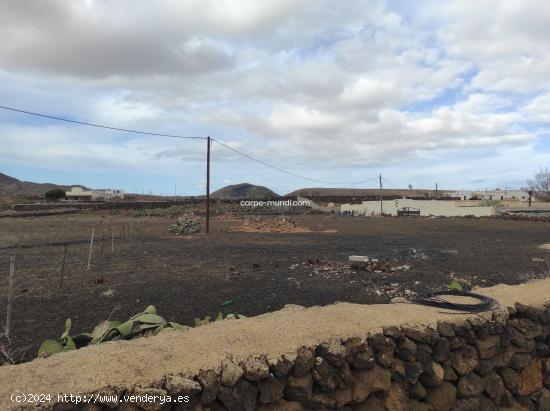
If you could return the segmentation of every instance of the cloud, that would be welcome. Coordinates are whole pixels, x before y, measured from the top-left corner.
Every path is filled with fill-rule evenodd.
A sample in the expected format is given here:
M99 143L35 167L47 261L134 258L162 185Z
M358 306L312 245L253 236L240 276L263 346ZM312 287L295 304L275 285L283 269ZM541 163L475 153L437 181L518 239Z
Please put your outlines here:
M497 181L500 172L510 181L521 179L494 158L511 160L514 149L543 163L549 159L548 147L540 144L547 136L550 102L550 30L547 24L550 13L543 1L431 2L426 6L406 6L379 0L349 0L337 6L327 0L282 1L228 0L135 2L98 0L39 1L0 2L0 89L5 104L118 126L186 135L210 135L259 158L320 179L334 180L334 174L352 175L384 169L416 175L420 182L433 171L451 176L458 170L463 181ZM161 172L202 161L203 149L180 142L81 130L0 113L5 123L0 130L0 139L7 142L0 157L14 163L40 162L51 167L86 167L95 163L106 169L150 167ZM244 160L219 146L214 149L216 164L226 180L239 181L260 173L257 166L248 174L234 167ZM275 173L263 175L275 184L300 186L301 182ZM476 162L490 164L492 168L474 166ZM72 139L76 132L88 137ZM6 148L20 152L12 157ZM529 172L515 168L518 176ZM32 150L39 143L43 150ZM418 172L409 172L412 164Z

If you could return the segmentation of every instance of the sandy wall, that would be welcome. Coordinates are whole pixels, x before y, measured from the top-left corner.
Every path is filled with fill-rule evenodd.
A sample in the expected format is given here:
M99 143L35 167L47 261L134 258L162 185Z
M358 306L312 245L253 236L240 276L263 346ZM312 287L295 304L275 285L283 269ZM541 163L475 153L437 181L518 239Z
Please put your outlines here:
M28 409L145 410L331 410L436 410L549 409L550 405L550 279L516 286L497 286L477 291L495 298L501 303L501 309L479 315L464 314L409 304L362 305L342 303L321 307L288 306L283 310L243 320L223 321L183 332L168 331L156 337L102 344L19 365L0 367L0 410ZM82 394L101 395L95 404L60 403L59 394ZM52 398L40 404L15 403L11 400L16 393L52 394ZM161 405L158 399L167 397L183 402Z

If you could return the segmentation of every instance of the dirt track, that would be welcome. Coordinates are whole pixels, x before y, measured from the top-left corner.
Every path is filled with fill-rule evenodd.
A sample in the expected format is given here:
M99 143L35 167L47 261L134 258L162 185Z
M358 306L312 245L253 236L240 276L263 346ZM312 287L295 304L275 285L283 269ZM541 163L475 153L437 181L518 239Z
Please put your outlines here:
M58 269L63 256L63 246L57 245L15 249L17 256L16 282L19 286L18 299L14 302L13 341L18 350L27 349L26 358L33 357L42 339L59 337L65 317L73 318L73 331L87 331L104 318L125 319L152 303L167 319L190 325L196 316L215 315L219 304L229 298L235 301L234 310L246 315L253 315L281 308L284 304L322 305L337 301L380 303L407 292L424 292L448 286L451 274L475 285L524 282L529 279L548 276L550 252L536 247L550 241L550 223L488 219L342 218L320 215L298 217L299 222L315 231L307 233L230 233L216 231L234 225L235 221L214 221L210 238L174 239L167 234L168 218L139 218L104 215L71 215L25 219L2 219L0 223L0 268L7 274L9 256L17 245L58 244L70 240L62 288ZM351 254L398 260L398 264L409 264L412 268L408 271L389 273L358 272L344 268L325 270L323 261L345 262ZM92 271L86 271L87 243L92 227L96 227L96 239L105 236L102 267L100 263L100 244L95 244ZM111 254L111 226L116 237L120 237L123 222L133 230L141 220L140 231L130 239L114 238L115 253ZM6 275L0 282L0 298L5 301L7 280ZM100 278L105 282L96 285L95 280ZM319 231L336 229L337 233ZM3 303L0 318L5 316Z

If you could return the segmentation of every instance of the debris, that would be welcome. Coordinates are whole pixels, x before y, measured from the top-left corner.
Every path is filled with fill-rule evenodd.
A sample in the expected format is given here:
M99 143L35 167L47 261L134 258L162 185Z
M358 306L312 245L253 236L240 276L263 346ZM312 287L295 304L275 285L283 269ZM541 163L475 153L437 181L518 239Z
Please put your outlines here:
M281 233L304 232L310 232L311 230L295 221L287 217L281 217L273 219L265 219L261 217L256 217L249 220L245 220L239 225L231 227L226 231L231 232L272 232Z
M104 281L103 277L98 277L96 279L95 277L95 282L96 286L98 284L103 284L104 282Z
M367 263L371 260L370 259L368 256L364 256L352 255L353 256L349 256L349 261L352 262L363 262Z
M547 261L543 258L535 257L531 259L533 260L531 261L536 262L543 262Z

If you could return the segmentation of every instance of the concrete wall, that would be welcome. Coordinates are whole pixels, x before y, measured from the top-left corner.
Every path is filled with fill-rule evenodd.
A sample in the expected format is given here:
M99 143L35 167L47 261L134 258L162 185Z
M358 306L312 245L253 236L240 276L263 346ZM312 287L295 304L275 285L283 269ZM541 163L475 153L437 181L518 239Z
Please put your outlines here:
M382 203L382 209L384 214L397 216L398 209L405 207L419 208L421 216L444 216L448 217L459 216L473 216L478 217L491 216L495 215L495 207L486 207L465 205L460 201L426 200L398 199L394 200L384 200ZM381 209L379 201L365 201L360 204L344 204L340 207L342 212L360 216L380 215Z

